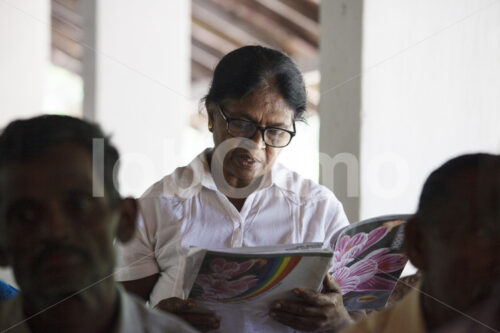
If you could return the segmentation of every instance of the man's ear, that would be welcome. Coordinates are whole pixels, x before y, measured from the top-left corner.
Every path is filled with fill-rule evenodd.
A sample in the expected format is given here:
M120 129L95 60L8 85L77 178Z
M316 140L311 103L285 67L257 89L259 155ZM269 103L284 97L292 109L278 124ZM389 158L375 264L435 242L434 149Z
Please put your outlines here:
M426 264L426 248L425 239L423 236L423 224L418 217L411 217L407 222L405 226L405 250L406 254L411 262L414 266L421 270L425 270Z
M5 267L9 266L9 263L7 258L7 254L3 247L0 244L0 267Z
M5 240L3 236L1 234L0 237L0 267L5 267L9 266L9 262L5 245ZM4 232L4 229L3 231L1 227L0 229L0 232Z
M134 235L135 231L137 218L138 214L138 207L137 200L133 198L123 198L120 203L120 219L118 224L116 237L120 242L125 243L132 239Z

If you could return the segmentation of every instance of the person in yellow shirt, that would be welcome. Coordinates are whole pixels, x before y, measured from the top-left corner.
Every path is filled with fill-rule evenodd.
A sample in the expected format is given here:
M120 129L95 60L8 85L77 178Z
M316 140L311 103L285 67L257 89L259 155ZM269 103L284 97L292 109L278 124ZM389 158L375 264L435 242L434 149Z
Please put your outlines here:
M417 212L408 222L406 229L406 247L408 256L414 265L420 269L422 276L420 283L414 288L396 305L376 313L341 332L405 332L409 333L432 332L495 332L500 330L500 155L474 154L460 156L449 161L432 173L424 184Z

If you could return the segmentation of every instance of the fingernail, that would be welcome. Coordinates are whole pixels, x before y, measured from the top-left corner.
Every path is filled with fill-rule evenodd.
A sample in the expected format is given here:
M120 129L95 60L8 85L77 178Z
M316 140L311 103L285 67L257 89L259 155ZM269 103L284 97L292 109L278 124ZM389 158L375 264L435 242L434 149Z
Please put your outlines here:
M293 291L296 295L300 295L300 290L296 289L293 290Z
M281 303L276 303L274 306L275 309L281 309L282 306Z
M193 301L188 301L187 305L190 307L191 307L195 306L195 302Z

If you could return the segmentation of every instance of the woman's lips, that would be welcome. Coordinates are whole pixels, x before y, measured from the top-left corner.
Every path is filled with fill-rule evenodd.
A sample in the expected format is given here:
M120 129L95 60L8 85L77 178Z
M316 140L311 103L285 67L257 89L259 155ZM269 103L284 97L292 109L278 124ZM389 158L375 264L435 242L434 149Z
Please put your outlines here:
M256 159L251 156L251 155L243 153L238 153L236 154L235 155L235 160L238 166L245 169L251 169L255 168L256 164L260 161Z

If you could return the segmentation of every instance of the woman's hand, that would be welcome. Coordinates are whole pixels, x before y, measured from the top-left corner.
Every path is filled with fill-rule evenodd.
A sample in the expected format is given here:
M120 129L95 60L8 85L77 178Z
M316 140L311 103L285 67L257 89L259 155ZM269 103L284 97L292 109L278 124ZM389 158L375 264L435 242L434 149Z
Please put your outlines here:
M332 280L327 275L323 282L323 291L319 293L309 290L301 288L297 288L293 290L294 294L303 300L298 301L284 300L275 301L271 307L270 316L281 323L292 328L305 331L313 331L317 330L334 332L352 323L354 323L343 304L341 291L338 285Z
M202 332L207 332L210 330L216 329L220 327L220 322L214 313L204 313L190 312L189 310L193 309L196 304L194 300L183 300L176 297L165 299L158 303L155 308L159 309L166 312L172 313L181 318L195 328Z

